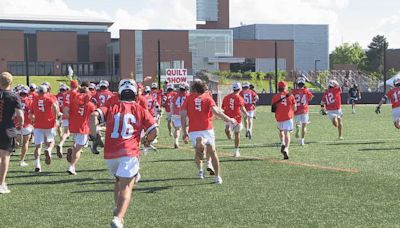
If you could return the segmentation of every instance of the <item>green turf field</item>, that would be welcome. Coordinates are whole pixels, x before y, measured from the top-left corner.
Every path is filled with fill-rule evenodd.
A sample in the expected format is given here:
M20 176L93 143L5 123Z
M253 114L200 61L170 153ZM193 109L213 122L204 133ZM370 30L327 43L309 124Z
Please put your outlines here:
M67 76L30 76L30 83L35 83L33 84L39 85L43 82L48 82L51 84L52 88L52 93L57 93L58 91L59 86L61 83L68 84L66 85L70 86L70 81ZM26 77L24 76L14 76L13 85L14 86L21 84L26 85Z
M197 179L197 171L194 164L192 151L188 145L178 150L171 149L174 141L167 136L165 122L162 123L159 145L160 150L143 157L141 164L142 180L134 191L131 206L125 220L125 227L398 227L400 222L399 208L400 190L400 154L399 131L394 128L391 119L390 106L385 106L379 116L374 113L374 106L358 106L357 114L352 115L348 106L344 107L344 141L336 141L337 133L327 118L318 114L319 106L311 107L311 123L306 141L307 145L303 147L298 146L296 142L292 143L289 161L283 161L277 145L278 135L269 107L258 107L254 138L250 141L244 137L241 152L242 158L233 159L233 142L225 139L221 120L216 122L217 145L221 158L223 184L219 186L214 184L214 178L208 177L203 180ZM1 214L0 227L107 227L112 217L113 199L113 180L109 178L106 167L101 156L95 156L87 149L77 167L78 176L70 176L66 174L67 162L53 157L52 166L47 166L42 162L42 173L38 174L33 173L33 156L28 157L29 166L23 168L17 167L17 153L12 159L9 175L7 181L12 194L0 195Z

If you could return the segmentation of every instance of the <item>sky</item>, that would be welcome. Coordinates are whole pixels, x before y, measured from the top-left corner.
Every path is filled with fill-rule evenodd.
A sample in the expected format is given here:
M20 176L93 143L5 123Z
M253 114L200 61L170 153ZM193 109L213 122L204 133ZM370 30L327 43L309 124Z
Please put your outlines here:
M378 34L386 36L389 43L389 48L400 48L400 0L269 0L230 0L230 27L238 27L241 23L246 25L255 23L276 24L328 24L330 31L329 42L331 51L343 43L351 43L358 42L363 48L367 48L373 37ZM44 16L91 17L111 20L115 24L110 28L111 36L117 38L119 29L194 29L196 24L196 0L0 0L0 16L17 16L32 17L37 15Z

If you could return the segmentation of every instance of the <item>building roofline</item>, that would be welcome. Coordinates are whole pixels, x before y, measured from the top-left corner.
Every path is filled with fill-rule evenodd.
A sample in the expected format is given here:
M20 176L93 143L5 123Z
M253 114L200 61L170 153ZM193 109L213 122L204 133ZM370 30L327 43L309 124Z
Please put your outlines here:
M114 22L106 20L93 18L44 18L27 18L7 17L0 17L0 23L20 23L33 24L31 23L40 24L60 24L81 25L104 25L110 27L114 24Z

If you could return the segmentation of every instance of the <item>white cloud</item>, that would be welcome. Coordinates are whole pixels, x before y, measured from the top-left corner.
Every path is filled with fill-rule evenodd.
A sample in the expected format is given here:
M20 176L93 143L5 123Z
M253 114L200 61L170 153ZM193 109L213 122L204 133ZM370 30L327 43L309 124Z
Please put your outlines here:
M118 33L119 29L191 29L195 28L196 18L195 0L173 0L169 1L161 0L142 0L140 9L136 9L132 12L120 8L113 12L104 11L97 11L89 9L75 10L68 6L65 0L0 0L0 5L8 7L0 7L0 14L23 15L78 16L101 18L114 21L116 23L110 29L113 37L118 37ZM257 23L284 23L288 24L295 23L326 24L330 24L330 34L331 48L341 42L340 31L338 27L338 11L348 6L350 0L244 0L231 0L230 14L232 27L237 26L242 22L246 24Z
M399 10L396 14L390 15L381 19L378 24L373 30L374 30L375 34L378 34L385 35L389 43L389 48L398 48L400 45L399 36L400 38L400 12Z

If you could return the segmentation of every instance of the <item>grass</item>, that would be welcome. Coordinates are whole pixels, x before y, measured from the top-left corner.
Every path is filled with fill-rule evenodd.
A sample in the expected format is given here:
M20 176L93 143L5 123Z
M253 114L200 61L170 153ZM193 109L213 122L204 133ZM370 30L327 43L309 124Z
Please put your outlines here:
M39 85L43 82L48 82L51 84L53 93L57 93L59 88L59 85L62 83L69 85L70 80L65 76L30 76L30 83L35 83L33 84ZM14 76L13 86L20 84L26 85L26 77L24 76Z
M142 180L134 191L131 206L126 217L126 227L399 227L399 212L400 146L398 142L399 131L394 128L391 119L390 107L385 106L381 115L375 115L373 106L358 106L357 114L352 115L348 106L344 107L344 141L337 141L337 132L326 117L317 114L319 107L315 106L311 108L311 123L305 146L301 148L294 140L292 143L289 162L283 161L277 145L277 131L269 107L258 107L254 138L250 141L243 137L241 150L242 158L233 159L233 142L225 139L221 120L215 122L218 151L221 157L223 184L219 186L215 185L211 176L203 180L197 179L197 171L194 164L192 150L187 144L178 150L172 149L173 141L167 134L163 121L158 145L160 150L143 157L141 163ZM77 168L78 176L68 176L65 172L67 168L67 161L54 158L51 166L42 165L43 172L39 174L33 173L33 156L29 155L29 167L17 167L18 153L12 156L12 161L7 181L12 193L7 195L0 195L1 214L0 227L107 227L110 221L113 205L113 180L109 178L102 156L96 156L86 150Z

